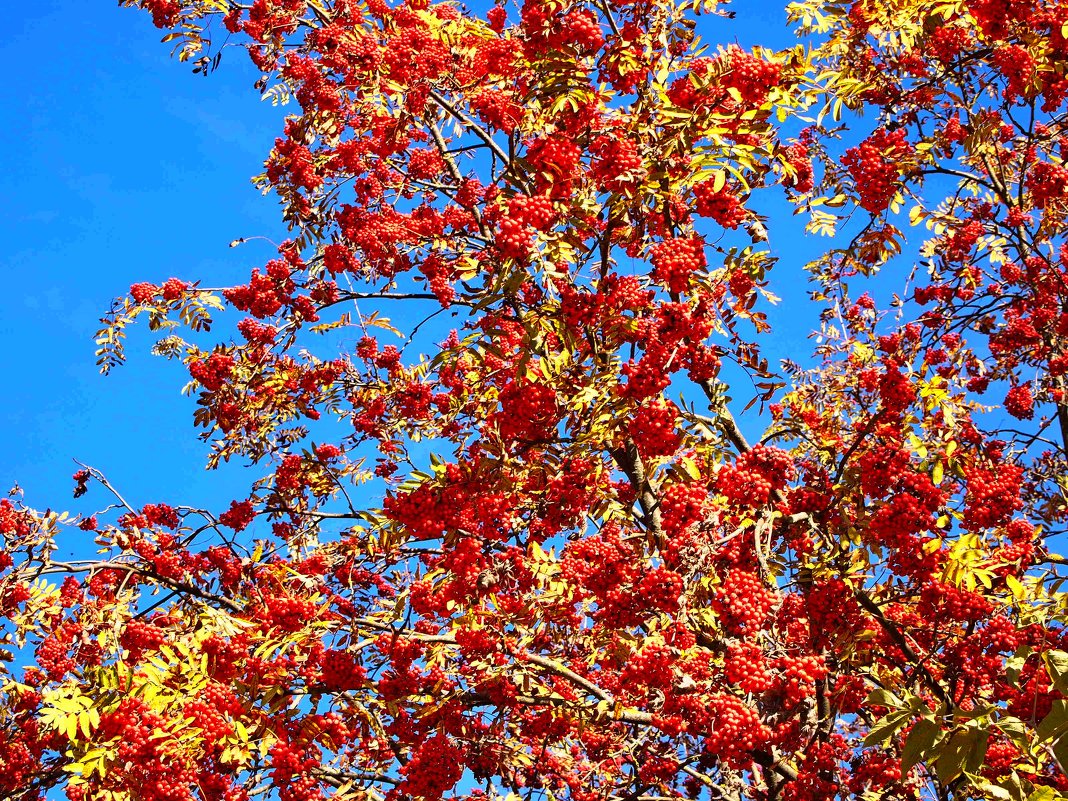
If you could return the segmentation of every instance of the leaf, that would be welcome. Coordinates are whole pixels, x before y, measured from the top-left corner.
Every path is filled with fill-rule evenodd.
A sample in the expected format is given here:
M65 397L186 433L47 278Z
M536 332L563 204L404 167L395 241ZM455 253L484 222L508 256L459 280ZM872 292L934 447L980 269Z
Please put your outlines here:
M864 739L864 745L876 745L884 742L890 738L897 730L903 727L912 716L909 711L894 712L876 723L869 732Z
M970 754L977 744L975 740L976 730L973 728L963 730L959 730L952 735L946 748L939 756L935 765L937 775L942 782L949 782L961 775Z
M1063 651L1055 650L1051 650L1043 653L1043 658L1047 666L1048 671L1056 689L1062 692L1068 691L1068 654Z
M1065 767L1068 767L1068 737L1062 736L1055 741L1052 746L1053 754L1062 772L1068 772Z
M932 748L942 733L941 726L936 722L928 718L921 718L913 727L906 739L902 754L902 775L906 774L917 764L925 760L930 754Z
M1068 704L1063 700L1056 700L1052 702L1050 712L1044 717L1037 727L1036 732L1039 742L1043 742L1062 735L1068 730Z
M888 690L880 688L871 692L866 699L866 704L882 706L895 709L902 709L905 705L898 697Z

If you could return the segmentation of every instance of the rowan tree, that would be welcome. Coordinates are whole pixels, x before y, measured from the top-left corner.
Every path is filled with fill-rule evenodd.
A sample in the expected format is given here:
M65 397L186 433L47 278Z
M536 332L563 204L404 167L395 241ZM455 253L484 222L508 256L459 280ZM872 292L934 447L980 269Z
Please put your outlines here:
M706 0L532 0L475 14L451 2L364 0L123 0L144 8L197 73L215 71L226 46L244 48L262 74L257 91L290 105L259 184L277 197L292 236L241 285L214 290L191 277L135 284L107 315L98 342L104 372L122 362L125 330L138 319L162 334L154 351L184 364L211 467L233 459L250 465L249 488L224 509L195 509L170 496L136 506L92 466L73 476L85 512L37 512L16 496L0 502L0 610L13 662L0 673L0 794L31 800L63 787L70 801L519 799L580 801L906 799L1048 801L1068 796L1068 655L1062 558L1053 553L1068 512L1068 245L1068 7L1060 0L804 0L788 6L798 44L785 52L701 42L702 21L728 12ZM820 330L812 358L768 351L775 281L788 286L805 265L769 245L778 223L761 204L786 194L818 248L808 309ZM91 561L59 560L60 545L91 532L100 550ZM733 417L755 382L757 414Z

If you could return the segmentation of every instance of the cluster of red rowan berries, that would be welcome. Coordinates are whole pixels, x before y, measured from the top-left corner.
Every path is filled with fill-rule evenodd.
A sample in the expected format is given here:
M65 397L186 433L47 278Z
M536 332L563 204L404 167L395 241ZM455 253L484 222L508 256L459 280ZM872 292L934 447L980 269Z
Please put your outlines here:
M581 174L581 150L577 144L561 135L554 134L534 139L527 148L527 160L534 169L536 180L536 194L546 194L552 198L564 198L570 193L573 182Z
M775 493L785 488L787 482L795 476L793 462L788 452L778 448L758 444L738 458L734 464L723 466L717 474L715 487L730 501L745 506L759 507L769 502Z
M492 88L483 88L472 95L469 102L479 119L491 129L499 130L506 134L512 134L524 118L525 110L523 106L515 100L512 94ZM504 11L503 7L494 7Z
M76 666L76 662L70 655L70 646L65 642L61 641L59 632L42 640L35 649L35 662L48 676L51 681L60 681ZM8 599L4 598L5 606L8 606Z
M693 273L704 269L707 264L704 252L704 243L699 235L690 237L674 238L666 239L656 243L651 247L649 257L654 268L653 279L673 292L682 293L689 287L690 277Z
M721 59L725 59L728 69L721 79L722 85L736 89L744 102L752 105L763 103L769 91L778 84L780 76L780 68L777 64L767 61L736 46L732 46Z
M120 637L120 645L130 653L129 660L134 663L139 661L144 653L157 651L166 639L166 631L150 622L135 618L127 622Z
M1068 193L1068 168L1061 164L1054 164L1049 162L1041 161L1031 167L1026 180L1026 185L1030 193L1032 203L1036 208L1045 209L1050 206L1063 201Z
M238 310L247 312L260 319L276 314L291 298L294 287L291 277L291 266L284 261L275 259L265 265L266 274L261 274L258 269L252 271L249 283L225 289L222 294Z
M591 166L591 174L605 190L610 192L625 191L637 185L647 173L636 142L631 138L620 135L604 135L595 140L591 147L594 156Z
M401 787L406 794L414 797L439 798L459 781L464 768L464 750L451 742L447 736L439 733L424 741L413 756L400 770L404 778Z
M714 180L709 179L695 185L693 189L695 211L701 216L708 217L714 220L723 227L729 229L735 229L746 220L746 210L734 187L725 184L717 192Z
M630 654L619 678L621 688L632 697L643 697L648 689L668 690L675 681L673 667L675 660L670 647L662 643L650 642L645 644L638 650Z
M1020 97L1026 97L1035 73L1035 59L1025 47L1017 44L1012 44L996 48L993 55L993 63L1006 80L1006 85L1003 91L1003 98L1011 103Z
M531 251L533 231L530 227L521 221L510 217L504 217L499 222L495 239L496 245L503 258L521 262L527 259Z
M776 691L781 694L787 707L797 706L803 699L813 696L815 689L815 682L826 677L828 672L822 657L811 654L798 657L783 657L775 661L780 675L776 676L775 687Z
M1004 525L1023 504L1020 493L1023 470L1020 466L1012 464L1001 464L994 468L973 467L966 472L966 490L963 524L966 530L975 531Z
M158 295L162 295L163 301L172 302L181 298L184 293L188 290L190 285L186 282L176 278L169 278L161 287L147 282L141 282L131 285L129 292L135 303L142 305L153 303Z
M263 619L272 626L288 632L298 631L313 620L317 611L314 602L307 599L284 595L270 595L264 600Z
M272 771L271 778L275 785L279 786L292 780L296 775L310 775L313 768L319 765L319 761L309 748L283 740L276 743L270 750L269 754Z
M529 226L534 229L540 231L549 230L557 215L552 201L549 197L542 195L529 196L525 195L515 195L508 200L508 217Z
M677 573L663 566L656 566L645 571L635 590L635 596L642 613L649 611L674 613L678 611L680 599L684 591L684 583L682 577Z
M666 533L672 536L678 536L691 526L703 520L710 507L709 493L706 487L697 483L674 483L662 489L661 499L662 524Z
M1030 384L1021 384L1009 389L1004 400L1004 408L1009 414L1018 419L1032 419L1034 415L1034 401Z
M661 398L643 404L637 409L628 426L628 432L643 459L671 454L679 447L680 437L676 430L676 424L678 420L678 408L671 401Z
M592 53L604 46L604 35L596 15L591 11L583 9L568 12L561 21L565 40L575 46L579 53Z
M555 427L559 416L557 396L553 388L541 383L532 383L517 381L510 381L499 394L501 409L494 418L501 436L506 442L537 441L548 438Z
M725 622L729 630L740 634L755 633L761 629L772 610L779 601L779 593L764 582L754 573L733 567L724 578L723 583L717 590L712 606Z
M205 359L198 359L190 362L188 368L191 376L209 391L213 392L218 391L232 374L234 367L234 358L228 353L213 353Z
M853 178L861 207L874 214L878 214L886 210L897 191L897 182L913 152L906 138L906 131L903 127L891 132L881 127L861 144L847 150L841 161Z
M715 694L708 699L709 713L712 721L711 728L704 741L704 750L736 768L747 768L751 764L753 751L766 745L771 736L771 730L761 722L759 713L734 696L723 694Z
M238 501L234 500L231 504L228 510L219 515L219 522L223 525L233 529L238 532L243 531L252 521L255 517L255 511L252 504L249 500Z
M366 669L357 663L354 655L346 651L329 649L323 653L320 663L321 684L330 691L352 690L361 687L366 680Z
M802 194L812 191L815 184L814 169L807 145L802 142L787 146L782 153L793 174L785 174L782 182L784 186Z
M725 673L727 680L746 693L759 693L771 688L772 677L760 646L751 642L737 642L728 646L725 658Z

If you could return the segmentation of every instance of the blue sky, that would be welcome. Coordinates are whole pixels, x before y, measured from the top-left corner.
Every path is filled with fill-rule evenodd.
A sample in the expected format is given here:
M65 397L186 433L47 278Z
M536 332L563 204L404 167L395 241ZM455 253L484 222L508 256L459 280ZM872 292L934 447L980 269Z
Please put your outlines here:
M136 504L167 500L222 502L241 490L202 470L204 447L193 436L190 399L178 395L185 376L177 365L148 356L150 340L144 329L131 333L130 363L105 379L95 367L93 335L111 300L135 281L203 278L213 286L238 282L251 266L269 257L269 245L254 242L232 250L226 245L237 236L284 235L274 201L261 196L248 179L259 171L279 127L280 110L259 102L251 85L258 76L242 51L229 50L223 71L205 79L172 60L146 14L106 3L62 1L18 6L10 33L0 44L0 60L9 67L1 131L5 168L0 174L0 190L8 210L0 219L5 248L0 264L7 292L0 315L0 369L4 376L0 407L6 441L0 454L0 489L19 481L31 506L69 508L74 457L103 468Z
M0 261L6 292L0 318L0 368L4 377L0 408L5 440L0 455L0 492L19 482L34 507L71 508L73 458L103 469L134 505L164 501L224 508L233 497L243 497L249 481L238 469L214 474L203 471L204 445L197 441L191 422L192 401L178 393L187 376L179 366L147 355L152 340L143 327L130 332L129 364L102 378L95 368L93 335L111 300L138 280L161 281L172 276L216 286L236 283L273 254L268 244L256 241L231 250L227 243L238 237L285 238L275 200L262 197L250 183L279 131L283 110L260 102L252 86L258 75L240 49L227 50L220 70L206 79L173 60L146 14L105 2L55 0L18 5L0 51L8 76L0 134L6 168L0 172L0 189L8 212L0 217L0 231L7 245ZM714 25L732 41L781 47L792 42L778 4L750 1L737 4L738 21ZM803 289L797 256L791 254L787 281ZM773 229L773 244L790 252L794 245ZM809 345L800 340L795 358L808 353ZM98 492L85 500L103 502Z

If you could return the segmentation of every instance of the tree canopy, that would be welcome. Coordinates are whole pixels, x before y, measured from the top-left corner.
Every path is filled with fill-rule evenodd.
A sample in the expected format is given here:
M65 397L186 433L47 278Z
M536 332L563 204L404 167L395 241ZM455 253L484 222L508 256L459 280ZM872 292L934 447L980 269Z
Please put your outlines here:
M122 363L124 337L136 321L159 333L153 352L185 365L210 468L231 460L248 465L248 488L225 509L198 509L170 496L138 509L94 466L76 472L73 512L37 511L54 499L0 500L0 636L10 658L0 665L0 796L78 801L400 801L449 798L495 801L823 801L827 799L1068 799L1068 643L1063 556L1068 486L1068 4L1059 0L801 0L788 6L797 44L783 51L701 41L705 19L731 16L716 0L528 0L475 13L453 2L362 0L122 0L145 9L193 72L213 73L228 48L244 48L262 74L257 91L289 112L257 182L278 200L291 237L241 285L215 289L190 276L134 284L106 315L96 344L104 373ZM768 312L805 269L816 338L775 352ZM808 263L772 247L785 196L818 255ZM92 560L61 560L61 546L91 532L100 551Z

